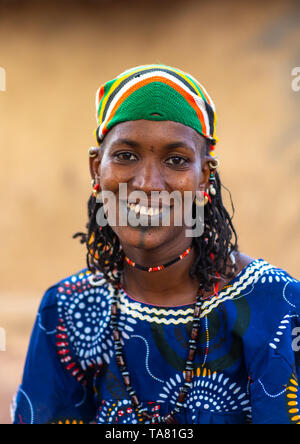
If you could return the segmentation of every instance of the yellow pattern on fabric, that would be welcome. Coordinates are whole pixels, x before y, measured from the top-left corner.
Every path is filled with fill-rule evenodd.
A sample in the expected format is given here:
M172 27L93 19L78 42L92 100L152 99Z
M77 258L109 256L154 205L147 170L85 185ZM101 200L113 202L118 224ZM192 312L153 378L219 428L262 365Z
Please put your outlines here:
M296 374L292 374L291 379L290 377L289 384L291 384L287 386L286 396L287 400L287 407L289 418L291 422L296 424L300 424L300 412L298 402L298 393L299 387Z

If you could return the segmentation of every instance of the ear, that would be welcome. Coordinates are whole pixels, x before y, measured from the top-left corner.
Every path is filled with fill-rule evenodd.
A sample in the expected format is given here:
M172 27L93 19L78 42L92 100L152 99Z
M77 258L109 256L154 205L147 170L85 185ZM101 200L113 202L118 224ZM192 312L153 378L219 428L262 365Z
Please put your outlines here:
M89 167L91 176L93 180L97 183L99 183L99 168L101 163L102 157L102 150L98 147L91 147L89 150Z
M212 156L208 155L205 155L201 160L201 175L199 183L199 191L206 191L209 187L209 182L211 170L209 164L210 162L214 160Z

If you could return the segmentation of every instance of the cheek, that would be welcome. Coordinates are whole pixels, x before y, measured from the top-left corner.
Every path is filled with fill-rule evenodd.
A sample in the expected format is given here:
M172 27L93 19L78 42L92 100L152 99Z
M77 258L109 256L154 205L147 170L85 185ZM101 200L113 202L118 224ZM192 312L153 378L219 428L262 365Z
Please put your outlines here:
M116 168L115 169L111 163L112 162L102 162L99 168L100 183L102 190L110 190L114 192L116 192L118 189L119 184L122 180Z
M192 207L194 198L199 187L199 175L196 170L190 170L188 174L183 177L179 177L176 186L178 191L181 195L182 208L182 212L187 211L192 211Z
M195 192L197 189L199 181L199 176L194 170L190 170L189 173L182 176L179 175L174 182L173 187L173 189L175 189L182 193L182 195L183 195L185 191L190 191Z

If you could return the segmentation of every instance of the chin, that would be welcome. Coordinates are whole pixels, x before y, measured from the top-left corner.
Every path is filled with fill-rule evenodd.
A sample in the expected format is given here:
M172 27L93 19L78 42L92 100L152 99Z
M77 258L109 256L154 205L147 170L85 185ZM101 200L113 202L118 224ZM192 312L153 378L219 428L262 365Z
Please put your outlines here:
M126 226L128 227L121 227L113 228L115 232L119 238L121 245L125 245L146 250L150 250L158 248L165 244L168 244L173 241L178 239L178 232L175 228L169 227L146 227L144 226L132 227Z

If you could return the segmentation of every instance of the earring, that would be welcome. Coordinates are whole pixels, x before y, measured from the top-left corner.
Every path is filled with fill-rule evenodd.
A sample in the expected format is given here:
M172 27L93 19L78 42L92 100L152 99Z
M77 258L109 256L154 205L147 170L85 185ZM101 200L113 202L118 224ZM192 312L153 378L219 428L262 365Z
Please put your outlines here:
M212 160L214 160L214 163L211 162L211 160L208 164L211 170L217 169L219 167L220 163L219 159L216 157Z
M90 158L93 158L97 157L98 153L98 149L97 147L93 147L93 146L89 148L88 153Z
M97 184L93 186L92 195L97 201L97 203L103 203L102 194L101 188L99 183L97 183ZM95 181L94 179L92 182L92 186L95 182Z
M95 185L94 186L92 191L92 195L96 198L99 193L100 188L100 184L99 183Z
M196 206L200 207L205 206L208 202L211 203L211 199L208 193L209 192L201 191L200 191L203 197L200 201L197 196L196 194L194 201Z
M210 184L209 189L209 193L213 196L217 195L216 194L215 181L215 177L213 172L211 172L210 177L210 181L209 179Z

